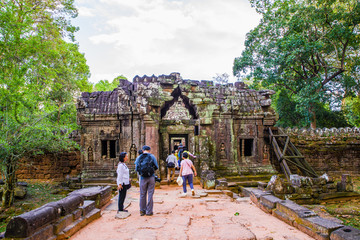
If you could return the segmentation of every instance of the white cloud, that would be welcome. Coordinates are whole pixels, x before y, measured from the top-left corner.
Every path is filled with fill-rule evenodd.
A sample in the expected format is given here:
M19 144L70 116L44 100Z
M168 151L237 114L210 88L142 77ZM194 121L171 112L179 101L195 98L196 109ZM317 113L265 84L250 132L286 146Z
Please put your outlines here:
M168 74L174 71L180 72L184 78L195 79L211 79L218 73L227 73L232 76L232 66L234 58L240 55L243 48L246 33L258 24L259 18L255 11L247 0L186 0L182 1L156 0L102 0L98 1L94 0L86 1L76 0L80 13L77 22L81 29L77 36L81 51L85 52L92 74L91 81L96 82L105 77L111 80L118 75L122 74L131 79L136 75ZM92 19L86 21L85 17Z
M86 7L80 7L78 8L79 14L79 16L82 17L91 17L95 16L95 14L93 10L93 9Z

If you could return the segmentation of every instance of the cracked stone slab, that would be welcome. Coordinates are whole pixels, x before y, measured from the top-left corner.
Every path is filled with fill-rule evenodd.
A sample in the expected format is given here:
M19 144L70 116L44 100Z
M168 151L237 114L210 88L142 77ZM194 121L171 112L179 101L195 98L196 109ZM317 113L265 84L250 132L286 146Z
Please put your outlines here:
M228 224L224 225L221 225L215 229L214 234L215 232L215 236L219 239L226 240L255 240L257 239L254 233L250 230L243 226L236 224ZM231 231L228 230L231 229Z

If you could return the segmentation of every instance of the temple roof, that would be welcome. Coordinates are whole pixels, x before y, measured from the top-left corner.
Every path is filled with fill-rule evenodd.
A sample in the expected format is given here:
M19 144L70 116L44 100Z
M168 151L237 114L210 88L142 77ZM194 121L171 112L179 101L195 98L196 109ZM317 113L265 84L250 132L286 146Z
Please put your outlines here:
M117 114L118 112L118 91L119 90L115 89L112 91L107 91L103 92L103 91L89 93L87 92L83 92L80 98L84 101L86 110L85 113L90 114Z

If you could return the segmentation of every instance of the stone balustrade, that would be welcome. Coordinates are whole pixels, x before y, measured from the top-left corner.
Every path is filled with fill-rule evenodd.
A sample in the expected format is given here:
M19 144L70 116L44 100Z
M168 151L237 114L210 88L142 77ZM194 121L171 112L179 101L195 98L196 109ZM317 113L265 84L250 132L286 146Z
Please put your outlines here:
M350 127L342 128L319 128L315 129L309 128L301 128L301 129L294 127L296 128L280 128L284 131L283 132L287 134L291 137L301 137L305 138L307 137L318 138L335 137L340 139L344 137L358 137L360 140L360 128L355 127L351 128Z
M87 225L87 224L100 217L101 209L104 206L110 201L112 188L109 186L104 187L94 187L82 189L72 192L66 197L58 201L48 203L41 207L26 213L22 214L11 219L6 228L5 239L21 239L34 240L41 239L58 240L67 239L79 230Z
M259 208L305 233L314 238L320 240L345 240L360 239L360 230L352 227L343 225L328 219L323 218L319 216L313 211L290 200L283 200L274 196L268 191L264 191L254 188L244 188L243 191L246 196L250 197L251 201L255 203Z

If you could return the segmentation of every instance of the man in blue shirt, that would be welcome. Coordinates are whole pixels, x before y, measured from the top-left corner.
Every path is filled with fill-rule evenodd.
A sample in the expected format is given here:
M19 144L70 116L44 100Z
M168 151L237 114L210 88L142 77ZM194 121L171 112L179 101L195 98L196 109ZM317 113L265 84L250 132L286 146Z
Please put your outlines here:
M145 215L149 216L153 215L153 196L155 188L155 177L154 173L158 168L158 164L156 159L154 155L150 153L151 148L149 146L145 145L142 149L143 149L143 154L142 154L137 158L135 162L136 170L141 175L140 180L140 200L139 204L140 208L140 215L143 216ZM141 169L140 164L141 166L143 161L150 161L154 164L152 164L153 172L151 176L143 176L147 174L140 171ZM146 200L146 195L148 195L148 197Z

